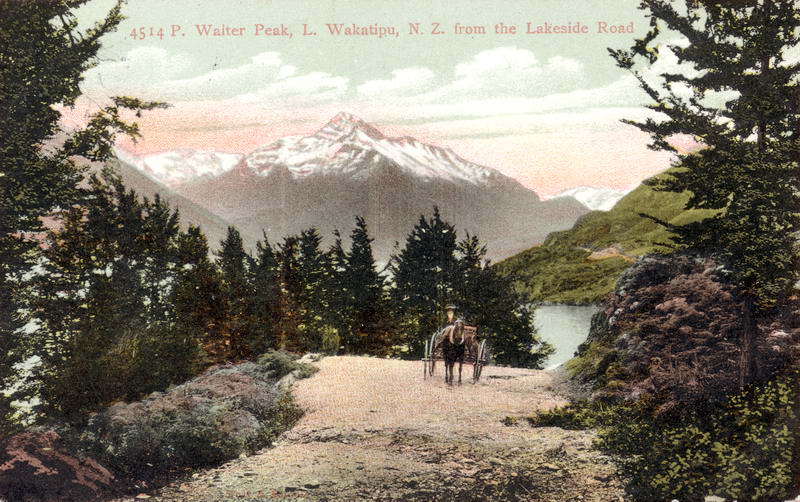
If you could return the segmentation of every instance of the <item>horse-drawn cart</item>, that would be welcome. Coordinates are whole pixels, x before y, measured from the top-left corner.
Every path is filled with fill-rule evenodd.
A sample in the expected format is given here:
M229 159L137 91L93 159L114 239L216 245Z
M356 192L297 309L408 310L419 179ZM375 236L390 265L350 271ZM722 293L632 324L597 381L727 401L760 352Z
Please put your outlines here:
M477 327L471 326L464 326L464 334L466 339L477 341L474 345L467 343L467 349L464 354L464 362L469 363L473 365L473 383L478 383L484 366L488 363L489 355L486 340L482 340L478 341L477 334ZM433 377L437 361L444 361L443 346L442 342L447 328L445 328L434 334L425 343L423 360L424 378Z

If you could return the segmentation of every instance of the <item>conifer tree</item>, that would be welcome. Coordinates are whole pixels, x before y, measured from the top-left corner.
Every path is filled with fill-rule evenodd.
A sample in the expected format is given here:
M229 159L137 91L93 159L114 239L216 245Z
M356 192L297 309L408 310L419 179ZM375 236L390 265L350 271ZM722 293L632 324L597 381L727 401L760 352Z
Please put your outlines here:
M356 220L356 226L351 234L351 247L345 258L345 266L337 283L343 297L342 307L346 317L344 336L345 348L346 352L378 354L383 353L387 350L388 319L389 315L385 287L385 279L377 270L371 244L373 239L369 237L366 221L360 215Z
M641 7L651 19L651 30L629 50L609 50L619 66L632 71L653 102L649 107L661 116L640 122L628 121L653 136L653 148L675 153L679 169L655 182L657 190L692 192L686 209L718 209L716 216L685 225L666 225L674 234L676 244L694 251L718 256L728 268L741 296L743 322L741 341L741 385L749 383L756 374L753 367L758 315L787 296L797 277L797 253L794 235L799 228L800 190L798 167L800 144L800 93L798 87L799 61L789 59L788 49L796 48L800 39L800 8L794 0L690 1L684 6L668 0L642 0ZM691 70L661 72L661 83L655 83L636 66L640 59L653 66L669 49ZM675 134L690 135L702 148L693 154L680 154L669 140ZM657 47L665 30L683 37L683 42Z
M264 233L263 241L259 241L256 246L256 255L252 272L253 290L252 303L253 327L250 351L255 354L264 352L268 349L276 347L280 327L281 315L281 296L280 271L277 256Z
M285 237L279 246L278 256L281 289L280 300L281 319L279 333L278 348L289 350L299 350L301 346L300 322L302 305L300 301L304 285L301 277L299 259L299 239L297 235Z
M91 176L85 204L74 206L64 213L61 227L51 231L30 308L40 327L29 335L28 345L41 362L33 371L32 384L41 400L39 410L43 415L73 418L118 399L133 399L142 394L182 381L191 374L197 354L197 339L174 310L175 287L185 266L195 267L197 263L180 260L178 216L161 201L142 200L132 191L126 190L118 178L107 171L103 177Z
M321 237L315 227L302 231L298 240L298 277L300 282L297 300L299 307L299 327L301 331L301 344L304 350L317 350L321 348L324 331L332 324L332 313L330 307L331 299L330 280L331 272L329 257L321 249Z
M86 127L70 133L60 130L61 113L53 105L72 106L80 94L79 86L84 72L96 64L102 36L115 30L121 19L121 1L114 5L106 17L86 31L78 31L75 10L89 0L23 2L7 0L0 3L0 111L6 126L0 129L0 388L8 388L14 375L13 365L26 355L20 348L24 290L28 286L23 279L39 259L38 237L44 233L41 218L76 203L82 194L78 184L83 177L83 169L76 159L81 157L101 161L110 155L115 135L120 132L136 137L139 131L135 125L122 120L122 110L129 109L136 113L164 105L119 96L94 114ZM5 396L0 396L0 415L5 405Z
M533 311L525 298L514 290L511 279L500 276L485 257L487 250L477 237L468 233L463 240L459 241L457 251L458 260L457 279L453 286L455 302L459 307L464 317L471 323L480 327L481 336L489 342L494 358L500 363L520 367L541 368L545 360L555 350L552 346L539 338L535 329Z
M329 318L330 326L328 332L324 334L322 350L337 354L341 349L346 353L350 353L353 340L349 333L349 328L354 315L352 308L352 303L349 298L349 288L345 277L347 273L347 254L343 246L341 235L337 228L334 232L334 242L327 253L329 265L328 288L330 292L330 313Z
M221 350L227 353L228 358L237 359L246 358L252 355L250 348L252 337L252 308L253 286L250 279L253 266L253 259L244 249L242 237L235 227L229 226L226 238L222 241L218 257L218 264L221 275L226 316L225 327L225 338Z
M50 244L45 253L45 273L40 276L35 315L42 325L31 337L34 353L41 361L34 374L42 403L40 408L44 415L75 417L124 394L123 384L136 339L148 319L140 277L144 260L140 238L144 207L134 194L126 191L116 179L107 184L95 176L90 180L92 198L84 206L75 206L63 215L62 228L52 232L49 238ZM113 362L124 362L124 366L112 368Z
M223 337L225 306L220 275L215 265L209 258L209 249L206 237L197 226L190 225L186 232L179 236L177 246L177 262L179 266L177 270L177 283L170 300L175 312L176 322L188 337L198 341L204 350L198 351L197 356L206 360L196 360L192 362L200 367L215 362L221 362L221 359L215 359L213 349Z
M402 325L402 330L411 337L407 342L415 352L420 352L425 340L443 325L445 319L444 314L446 305L453 300L452 286L457 269L457 264L455 255L457 239L455 228L442 220L439 210L435 206L433 216L429 219L423 215L407 237L405 247L391 258L390 267L394 280L391 297L396 314Z

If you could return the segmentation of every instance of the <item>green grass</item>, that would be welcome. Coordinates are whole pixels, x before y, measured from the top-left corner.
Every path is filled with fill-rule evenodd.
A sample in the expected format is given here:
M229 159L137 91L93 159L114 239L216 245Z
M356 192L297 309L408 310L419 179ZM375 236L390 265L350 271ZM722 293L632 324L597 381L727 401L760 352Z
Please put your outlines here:
M714 211L684 210L689 195L655 191L643 183L624 197L608 212L594 211L580 218L570 230L551 233L542 245L524 251L497 264L497 270L504 275L513 275L516 279L515 286L519 291L527 293L535 301L577 304L596 303L612 290L617 279L636 257L656 251L668 251L662 244L669 243L669 233L661 226L639 214L646 213L662 220L677 224L683 224L712 216ZM612 247L622 254L598 260L589 260L590 253ZM657 176L666 176L668 171Z

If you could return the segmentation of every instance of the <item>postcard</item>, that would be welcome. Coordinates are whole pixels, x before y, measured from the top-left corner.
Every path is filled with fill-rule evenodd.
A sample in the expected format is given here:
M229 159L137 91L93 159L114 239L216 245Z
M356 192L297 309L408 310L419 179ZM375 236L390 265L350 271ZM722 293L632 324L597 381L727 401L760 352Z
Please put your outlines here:
M579 1L265 0L92 0L72 2L2 2L3 135L0 240L4 399L0 405L0 500L525 500L536 501L787 500L798 494L797 362L800 320L796 289L796 230L800 8L791 1L597 0Z

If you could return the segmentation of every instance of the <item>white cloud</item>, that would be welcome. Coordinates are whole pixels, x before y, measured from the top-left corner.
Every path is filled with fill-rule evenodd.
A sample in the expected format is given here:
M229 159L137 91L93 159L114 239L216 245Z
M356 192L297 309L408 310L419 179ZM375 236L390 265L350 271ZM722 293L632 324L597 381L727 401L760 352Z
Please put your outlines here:
M320 72L313 72L293 77L279 79L254 91L238 95L235 99L248 102L258 102L279 99L293 98L305 102L313 102L328 101L340 97L347 92L349 85L349 78L334 76L328 73Z
M417 94L429 90L434 78L434 73L430 69L422 67L411 67L392 71L392 78L384 80L373 80L362 83L357 89L358 94L364 96L380 96L384 95L399 96L403 96Z
M120 61L106 61L87 71L82 86L83 91L91 95L107 96L121 94L131 94L135 93L140 96L152 97L151 89L153 84L174 78L190 68L191 64L190 58L184 54L170 54L165 49L156 47L140 47L130 50Z
M278 52L267 52L258 54L252 57L250 62L236 67L213 70L199 76L188 79L167 81L156 87L161 89L162 95L180 97L184 99L220 99L227 98L250 92L262 86L268 86L274 82L295 74L297 70L294 66L284 64Z
M478 53L471 60L455 65L453 82L436 91L437 97L446 97L451 99L466 98L513 96L525 96L529 97L542 96L557 92L579 88L585 81L583 66L579 61L559 56L552 57L543 63L538 60L534 53L528 50L515 47L500 47Z
M348 90L349 79L320 72L298 74L298 68L284 62L278 52L264 52L251 57L249 62L233 67L214 69L198 76L187 78L177 78L193 64L187 56L171 55L164 49L148 47L131 50L122 61L101 63L88 74L84 90L91 96L108 96L116 94L131 94L150 99L164 100L169 102L238 99L267 101L291 96L304 97L311 103L339 96Z
M556 56L541 62L531 50L515 47L500 47L479 52L469 60L454 65L452 81L433 89L434 74L430 69L417 67L394 70L390 79L367 81L358 87L358 94L363 97L371 97L387 95L395 97L405 97L412 101L431 103L444 101L455 102L466 100L508 97L540 97L556 92L578 89L585 83L583 64L574 59Z
M500 47L480 52L453 67L450 80L442 83L442 76L425 67L410 67L393 70L388 78L368 80L353 88L348 77L322 72L302 72L275 51L259 53L240 65L212 70L195 77L183 78L192 68L192 61L185 55L169 53L162 48L146 47L131 50L122 61L104 62L89 73L86 88L103 95L128 94L175 103L194 101L215 101L228 107L262 105L270 109L318 110L332 108L373 109L373 118L388 122L401 122L411 118L418 121L452 125L461 118L480 119L484 122L477 134L511 134L519 123L508 117L531 116L543 126L556 114L564 114L560 123L582 122L584 116L600 126L616 123L621 117L632 117L630 113L650 101L631 74L623 74L616 80L600 87L585 88L587 77L583 63L560 55L541 60L532 51L517 47ZM666 46L683 43L674 39L660 46L660 57L654 66L643 70L645 78L657 85L660 72L692 72ZM503 123L515 123L510 131Z

